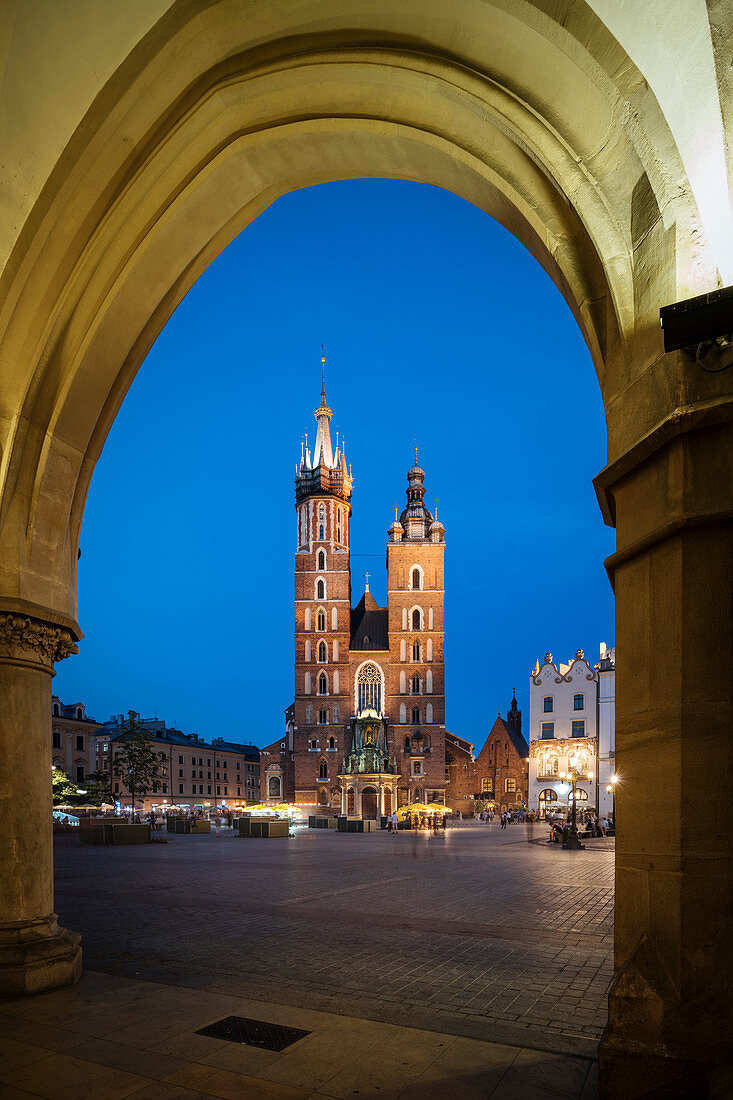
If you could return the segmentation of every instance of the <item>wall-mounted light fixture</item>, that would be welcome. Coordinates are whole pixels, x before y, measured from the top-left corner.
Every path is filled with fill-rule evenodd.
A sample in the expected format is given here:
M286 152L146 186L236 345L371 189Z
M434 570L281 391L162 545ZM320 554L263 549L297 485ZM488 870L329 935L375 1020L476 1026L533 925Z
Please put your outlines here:
M720 355L733 349L733 287L727 287L660 308L660 322L663 332L665 353L683 349L693 353L701 368L713 373L727 369L733 362L733 353Z

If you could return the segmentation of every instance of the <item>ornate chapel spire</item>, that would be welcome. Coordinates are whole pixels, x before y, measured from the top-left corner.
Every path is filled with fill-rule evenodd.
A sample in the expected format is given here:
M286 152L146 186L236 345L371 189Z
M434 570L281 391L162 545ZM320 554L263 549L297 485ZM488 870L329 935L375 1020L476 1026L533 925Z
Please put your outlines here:
M330 421L333 414L327 403L325 385L325 367L326 359L325 354L321 357L322 369L322 380L321 403L314 413L318 426L313 455L313 466L316 467L322 463L329 469L335 468L336 463L333 455L330 431Z

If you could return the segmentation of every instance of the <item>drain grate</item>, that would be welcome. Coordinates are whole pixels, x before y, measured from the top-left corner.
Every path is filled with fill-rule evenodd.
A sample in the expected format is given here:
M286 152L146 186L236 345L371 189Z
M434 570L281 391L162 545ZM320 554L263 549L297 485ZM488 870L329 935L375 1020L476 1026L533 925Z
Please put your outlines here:
M281 1051L311 1033L305 1030L277 1025L262 1021L234 1016L230 1016L201 1029L196 1033L203 1035L273 1051Z

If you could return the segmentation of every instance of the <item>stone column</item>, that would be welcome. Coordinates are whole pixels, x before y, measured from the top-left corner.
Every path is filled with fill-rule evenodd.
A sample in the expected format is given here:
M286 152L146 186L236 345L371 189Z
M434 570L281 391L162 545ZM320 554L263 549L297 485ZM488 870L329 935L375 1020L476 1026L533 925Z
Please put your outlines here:
M696 1096L731 1095L733 1010L730 940L733 886L731 782L733 759L733 402L679 409L629 454L599 475L597 485L609 509L615 508L619 548L607 564L615 583L617 618L616 655L616 889L615 966L608 1025L599 1050L601 1097L627 1100L652 1095Z
M7 603L0 611L0 757L4 777L0 792L0 866L3 870L0 891L0 996L23 995L75 983L81 973L80 935L58 927L53 901L53 860L51 762L51 684L55 662L78 651L75 642L81 634L71 621L48 613L44 618L17 613L22 601L13 601L14 611L9 611Z

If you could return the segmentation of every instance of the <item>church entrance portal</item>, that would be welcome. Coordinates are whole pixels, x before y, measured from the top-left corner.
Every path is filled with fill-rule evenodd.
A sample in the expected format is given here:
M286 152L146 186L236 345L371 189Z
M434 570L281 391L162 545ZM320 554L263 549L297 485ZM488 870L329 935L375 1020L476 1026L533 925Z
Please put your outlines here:
M371 819L373 820L377 818L377 791L372 787L365 787L362 792L362 817L366 819Z

